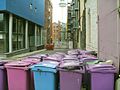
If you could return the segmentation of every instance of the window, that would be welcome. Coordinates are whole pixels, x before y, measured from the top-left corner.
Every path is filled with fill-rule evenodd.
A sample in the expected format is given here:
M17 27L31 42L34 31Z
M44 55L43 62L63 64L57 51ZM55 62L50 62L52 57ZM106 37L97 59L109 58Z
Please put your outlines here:
M41 45L42 45L46 43L46 37L45 37L47 34L47 30L43 30L43 28L41 28L41 38L42 42L41 40Z
M41 45L41 27L37 26L36 37L36 42L38 46Z
M2 13L0 13L0 31L4 31L4 14Z
M6 13L0 13L0 53L4 53L8 52L8 46L9 48L8 44L9 46L8 37L9 39L8 34L9 20L9 15Z
M13 42L13 51L18 50L25 48L25 20L16 16L14 16L13 19L13 38L12 36L13 40L12 38Z

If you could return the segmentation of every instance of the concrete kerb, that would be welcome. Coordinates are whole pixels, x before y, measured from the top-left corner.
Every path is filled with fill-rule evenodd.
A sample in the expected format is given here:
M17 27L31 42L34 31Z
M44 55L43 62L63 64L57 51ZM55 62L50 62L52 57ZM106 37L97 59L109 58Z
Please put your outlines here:
M46 51L46 49L41 49L43 50L39 50L31 52L25 53L18 55L13 56L6 59L15 60L19 60L23 58L31 55L40 53Z

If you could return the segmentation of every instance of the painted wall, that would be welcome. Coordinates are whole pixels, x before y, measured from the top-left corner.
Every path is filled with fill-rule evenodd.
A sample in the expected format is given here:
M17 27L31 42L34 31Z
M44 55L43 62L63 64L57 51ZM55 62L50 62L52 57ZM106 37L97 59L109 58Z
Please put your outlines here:
M44 23L44 3L45 5L44 0L0 0L0 10L7 10L9 12L19 16L35 23L39 25L42 25L43 27ZM30 7L31 4L31 9Z
M6 10L6 0L0 0L0 10Z
M116 66L119 67L120 46L119 44L120 40L120 20L117 8L117 0L98 0L98 7L99 23L99 38L98 36L99 42L99 54L98 52L99 58L107 60L108 59L109 59L113 60Z
M98 28L97 19L98 21L97 16L97 0L87 0L86 5L86 49L88 50L92 50L98 52Z

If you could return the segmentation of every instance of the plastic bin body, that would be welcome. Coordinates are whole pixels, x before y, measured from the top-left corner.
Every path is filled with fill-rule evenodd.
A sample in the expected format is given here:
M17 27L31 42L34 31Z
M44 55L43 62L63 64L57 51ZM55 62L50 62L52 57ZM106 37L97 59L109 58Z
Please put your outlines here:
M74 72L61 70L59 71L60 75L60 90L81 90L82 78L82 74L78 72Z
M6 70L4 66L5 63L7 63L7 61L0 61L0 90L8 90L7 79L7 74Z
M29 67L30 63L20 61L18 62L13 62L5 65L6 69L7 69L8 81L8 86L9 90L32 90L29 88L30 86L29 87L30 83L30 71L28 69L28 65Z
M116 81L116 88L115 86L116 89L114 90L120 90L120 79L119 77Z
M20 69L7 68L9 69L7 69L8 77L8 84L9 90L29 90L29 86L27 85L29 85L28 76L28 72L24 70Z
M114 90L114 73L91 73L91 90Z
M57 86L57 81L56 83L57 77L56 79L56 74L51 72L46 72L42 71L44 72L34 72L34 78L35 82L34 80L35 86L35 90L56 90ZM46 87L46 85L47 85L47 86Z
M59 90L57 89L58 85L58 80L57 82L58 78L57 71L55 68L57 66L53 66L51 65L47 67L46 65L49 63L46 64L47 60L44 64L44 62L40 62L42 63L34 66L32 66L32 70L34 74L34 78L35 90Z
M4 70L6 70L2 67L4 66L0 66L0 90L7 90L4 88L8 86L5 85L7 84L6 81L6 74Z
M4 79L3 81L4 76L4 72L0 67L0 90L4 90L4 81L3 83Z

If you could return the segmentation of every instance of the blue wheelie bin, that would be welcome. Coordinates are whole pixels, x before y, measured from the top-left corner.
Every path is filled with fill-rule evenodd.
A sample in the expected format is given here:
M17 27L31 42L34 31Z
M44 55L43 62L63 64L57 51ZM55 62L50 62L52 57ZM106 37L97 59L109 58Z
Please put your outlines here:
M31 69L33 71L34 75L34 80L35 90L57 90L58 86L58 74L56 68L59 64L58 62L48 61L45 61L41 62L38 64L32 66Z

